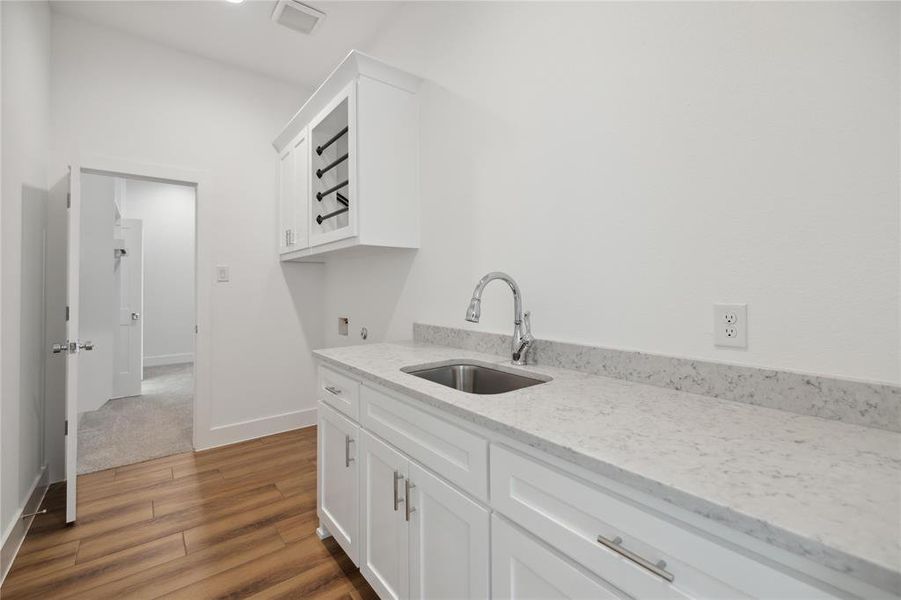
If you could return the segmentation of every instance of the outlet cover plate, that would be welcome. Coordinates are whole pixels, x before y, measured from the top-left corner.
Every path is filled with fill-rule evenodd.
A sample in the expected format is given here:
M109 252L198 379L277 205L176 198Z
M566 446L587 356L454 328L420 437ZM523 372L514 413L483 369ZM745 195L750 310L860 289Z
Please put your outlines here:
M747 337L748 331L747 304L714 304L714 345L723 347L747 348Z

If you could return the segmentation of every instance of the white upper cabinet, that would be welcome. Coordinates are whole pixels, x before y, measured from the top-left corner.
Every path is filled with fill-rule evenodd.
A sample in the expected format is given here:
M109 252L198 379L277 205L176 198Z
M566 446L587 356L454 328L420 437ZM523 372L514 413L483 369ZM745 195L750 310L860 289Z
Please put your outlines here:
M354 249L359 252L373 247L419 248L419 137L417 92L421 79L353 50L303 106L273 143L279 154L280 255L282 260L321 261L330 253Z
M282 254L309 247L309 228L308 224L310 188L309 175L309 148L308 131L305 127L279 154L279 249Z

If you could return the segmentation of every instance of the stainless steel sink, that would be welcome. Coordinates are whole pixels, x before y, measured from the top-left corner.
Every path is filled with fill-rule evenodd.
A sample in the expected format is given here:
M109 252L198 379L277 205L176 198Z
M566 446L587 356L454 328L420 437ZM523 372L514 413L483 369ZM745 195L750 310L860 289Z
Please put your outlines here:
M463 362L459 363L436 366L416 367L409 367L402 370L412 375L452 388L462 391L475 394L498 394L536 385L546 382L548 380L508 372L476 364Z

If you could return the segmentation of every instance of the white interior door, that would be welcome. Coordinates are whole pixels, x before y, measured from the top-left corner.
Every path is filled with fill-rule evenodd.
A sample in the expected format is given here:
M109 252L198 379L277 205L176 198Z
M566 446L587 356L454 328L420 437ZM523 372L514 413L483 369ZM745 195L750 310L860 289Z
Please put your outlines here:
M115 339L113 397L117 398L140 395L141 391L143 360L143 317L143 250L142 221L138 219L122 219L117 237L123 242L125 253L116 258L114 268L118 294L118 321L117 334Z
M66 354L66 379L65 390L66 420L65 435L66 511L66 523L72 523L76 520L78 420L78 357L82 344L78 342L79 328L79 278L81 197L80 166L70 166L68 199L67 284L66 292L67 298L67 340L63 350ZM87 348L93 347L88 343Z

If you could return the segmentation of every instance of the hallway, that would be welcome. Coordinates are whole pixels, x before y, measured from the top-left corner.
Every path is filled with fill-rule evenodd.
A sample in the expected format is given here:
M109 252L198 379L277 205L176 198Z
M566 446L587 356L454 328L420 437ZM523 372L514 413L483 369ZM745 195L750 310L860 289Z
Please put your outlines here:
M192 450L192 433L193 363L145 368L141 395L110 400L97 410L82 414L79 423L78 474L84 474Z

